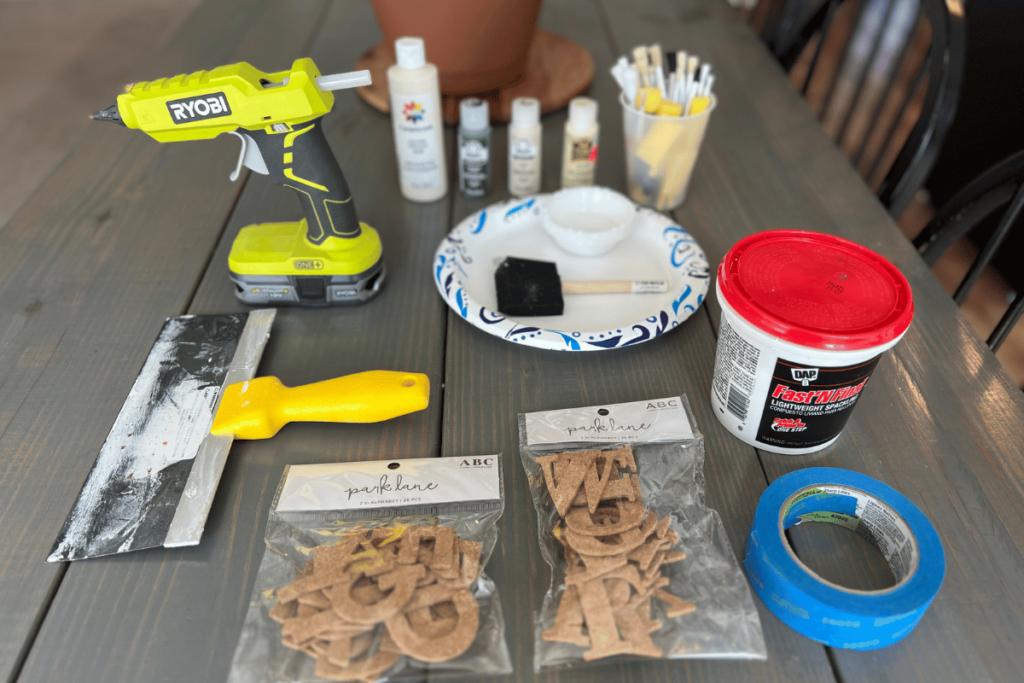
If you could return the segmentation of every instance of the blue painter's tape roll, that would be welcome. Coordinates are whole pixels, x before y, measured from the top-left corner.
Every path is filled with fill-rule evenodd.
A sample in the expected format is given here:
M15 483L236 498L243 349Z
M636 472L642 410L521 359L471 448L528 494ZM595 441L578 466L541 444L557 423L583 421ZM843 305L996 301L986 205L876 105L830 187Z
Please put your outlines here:
M773 482L760 498L746 548L744 565L757 595L778 618L799 633L828 646L859 650L877 649L899 641L913 630L938 592L945 574L945 558L941 542L932 524L914 504L896 490L865 475L834 468L808 468L790 473ZM896 580L896 586L880 591L861 591L844 588L821 579L797 559L784 536L785 529L802 522L825 522L847 527L875 544L886 559Z

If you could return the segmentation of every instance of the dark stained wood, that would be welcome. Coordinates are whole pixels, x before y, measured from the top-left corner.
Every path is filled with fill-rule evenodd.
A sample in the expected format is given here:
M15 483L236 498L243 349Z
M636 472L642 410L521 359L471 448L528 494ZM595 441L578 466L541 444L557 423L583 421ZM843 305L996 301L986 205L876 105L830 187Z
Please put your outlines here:
M497 549L486 571L499 583L516 680L747 681L1012 681L1023 665L1024 398L897 230L743 20L721 0L645 0L641 2L546 0L539 25L585 45L594 59L602 132L598 184L624 190L621 118L609 66L640 42L690 50L713 63L719 100L686 202L673 216L699 240L713 266L740 237L773 227L817 230L853 239L884 254L906 274L915 291L916 319L905 339L882 361L839 443L817 455L790 457L759 453L728 434L710 412L709 390L720 309L713 293L699 313L666 337L625 350L572 354L517 347L477 330L444 307L429 278L433 252L447 229L464 216L507 195L505 128L494 129L495 191L487 200L467 201L456 193L429 206L406 202L399 196L390 121L348 92L339 93L324 128L351 186L360 218L381 230L389 275L382 296L359 309L281 310L259 371L293 385L374 368L426 372L433 382L429 410L379 425L290 425L272 440L235 443L200 547L149 551L56 567L43 560L162 322L168 314L241 311L227 280L226 257L232 238L246 223L296 219L300 207L291 193L253 174L241 189L226 179L238 152L235 139L161 146L138 132L97 125L0 234L0 510L0 604L7 619L0 645L0 677L22 681L224 681L263 551L266 513L285 464L503 452L506 502ZM860 471L892 485L918 504L937 527L947 552L947 583L917 630L893 648L867 653L826 649L790 631L758 603L770 656L767 663L704 661L604 665L540 677L533 674L533 615L549 582L538 548L536 519L518 452L518 412L687 394L705 439L708 504L720 512L735 554L741 557L755 506L767 483L793 469L823 465ZM368 3L350 0L327 4L258 0L215 1L201 5L151 69L158 76L242 60L271 70L309 53L324 72L343 71L381 38ZM891 581L872 551L829 528L793 532L795 551L832 579L867 589ZM559 188L564 112L544 117L544 191Z
M109 104L110 93L117 93L125 83L143 79L148 63L177 33L184 21L199 3L195 0L106 0L82 4L71 0L59 0L42 3L3 3L0 7L0 42L3 46L6 68L0 78L0 89L6 93L0 102L0 159L5 159L5 173L0 189L0 229L52 173L87 128L95 124L85 115Z
M449 311L442 456L502 452L507 506L500 525L499 545L487 569L502 593L506 616L506 636L516 667L513 680L533 680L533 617L548 587L549 573L539 553L535 515L518 449L517 413L576 406L629 401L686 394L706 440L706 476L709 506L720 511L734 552L741 558L753 511L766 482L753 450L730 436L711 414L709 393L715 339L706 316L700 311L678 329L654 341L623 350L582 353L563 353L522 347L483 333ZM724 680L746 681L833 680L823 648L780 625L760 606L769 652L777 653L767 663L708 661L615 664L535 677L544 680ZM622 125L616 86L607 69L629 45L618 38L616 23L636 24L614 16L607 22L601 14L578 2L547 0L541 13L540 26L582 43L594 56L596 76L589 94L600 102L601 141L597 182L624 192ZM544 192L559 189L565 111L544 118ZM453 224L491 202L507 197L506 130L496 127L492 144L498 153L494 183L496 192L486 200L469 201L460 195L455 197ZM641 29L646 43L661 38L660 32L702 30L672 17L645 18ZM604 30L612 25L612 46Z

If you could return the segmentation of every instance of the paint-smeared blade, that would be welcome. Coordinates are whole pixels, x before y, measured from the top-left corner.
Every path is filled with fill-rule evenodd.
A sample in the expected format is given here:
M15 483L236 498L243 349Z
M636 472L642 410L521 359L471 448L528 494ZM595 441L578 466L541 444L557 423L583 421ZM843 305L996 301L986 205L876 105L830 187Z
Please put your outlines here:
M165 539L191 480L197 453L207 437L219 399L249 329L255 326L264 330L256 357L247 361L254 370L274 316L273 310L227 315L184 316L168 319L135 381L47 561L75 560L165 545Z
M164 542L166 548L199 544L219 481L224 468L230 447L233 441L233 435L217 436L207 433L194 460L190 474ZM223 387L247 381L254 377L276 313L274 309L250 312L248 322L237 347L231 366L223 383Z

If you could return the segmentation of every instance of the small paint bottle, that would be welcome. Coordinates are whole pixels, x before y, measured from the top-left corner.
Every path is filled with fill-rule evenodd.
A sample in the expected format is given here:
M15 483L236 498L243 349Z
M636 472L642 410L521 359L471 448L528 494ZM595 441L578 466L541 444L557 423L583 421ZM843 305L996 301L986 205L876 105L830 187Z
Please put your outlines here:
M569 106L569 117L565 127L562 173L562 188L594 185L598 151L599 125L597 121L598 103L590 98L578 97L571 100Z
M432 202L447 194L448 186L438 73L437 66L426 62L423 38L403 37L395 41L397 63L389 68L387 74L401 194L407 199L418 202Z
M474 198L484 197L490 193L492 180L491 145L491 132L488 102L475 97L463 99L460 103L460 122L458 134L459 187L464 196Z
M509 151L508 172L510 194L519 197L539 193L541 184L542 154L542 127L540 121L540 102L534 98L523 97L514 99L511 106L512 118L508 130Z

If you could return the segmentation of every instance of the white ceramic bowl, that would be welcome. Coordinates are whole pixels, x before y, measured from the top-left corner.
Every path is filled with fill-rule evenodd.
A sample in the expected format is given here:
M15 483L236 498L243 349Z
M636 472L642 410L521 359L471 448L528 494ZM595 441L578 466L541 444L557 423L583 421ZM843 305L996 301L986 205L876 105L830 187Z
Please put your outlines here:
M633 224L636 211L635 205L626 197L619 193L603 187L581 187L564 189L553 194L542 203L543 227L560 247L571 254L583 256L597 256L607 253L628 235Z

